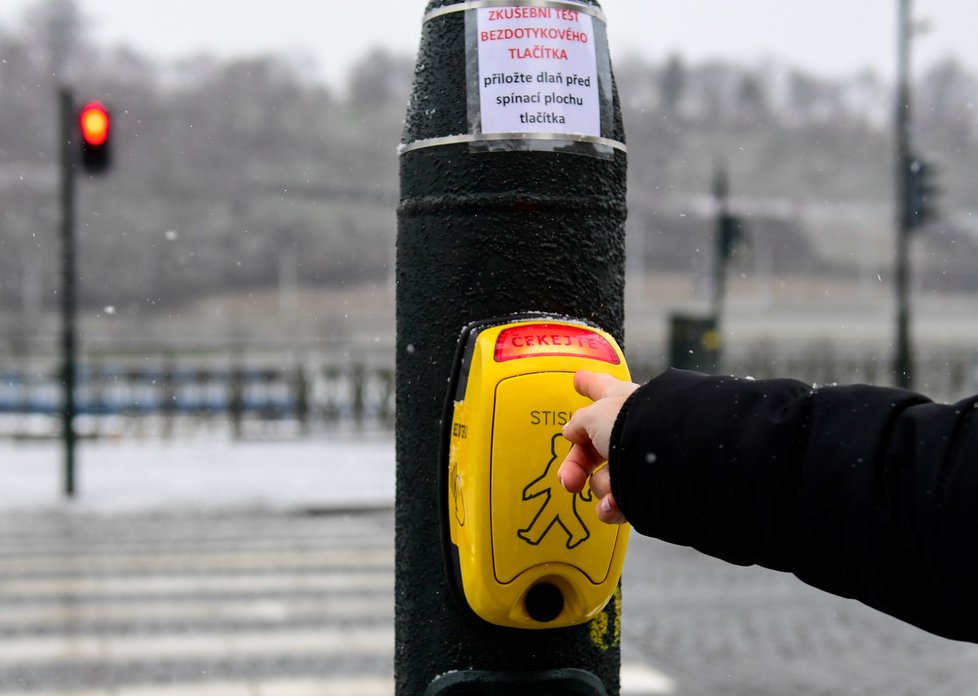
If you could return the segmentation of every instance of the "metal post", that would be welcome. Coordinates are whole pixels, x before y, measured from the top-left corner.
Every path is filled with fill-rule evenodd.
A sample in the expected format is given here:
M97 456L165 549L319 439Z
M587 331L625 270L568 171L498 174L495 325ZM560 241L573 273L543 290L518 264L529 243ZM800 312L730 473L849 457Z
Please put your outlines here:
M727 241L725 237L728 223L729 209L728 197L729 193L729 181L726 168L723 163L717 163L714 174L713 193L716 206L716 218L714 250L714 264L713 283L711 301L711 314L715 324L715 329L718 333L721 329L726 287L726 274L728 260L726 250Z
M910 301L910 242L912 225L910 203L911 121L911 104L909 68L910 64L910 42L911 0L898 0L898 37L897 92L895 118L896 140L895 166L896 202L896 220L897 224L895 265L896 327L894 369L895 385L909 390L913 384L913 356L910 329L911 318Z
M467 29L472 32L473 12L450 0L431 0L427 8L403 144L425 143L424 148L401 148L396 287L397 314L396 425L397 473L395 600L395 683L398 696L562 693L598 696L618 694L620 602L617 596L597 621L570 628L531 631L500 627L482 621L450 593L440 547L438 474L440 422L457 339L468 322L530 310L557 313L590 320L622 339L624 307L624 243L626 163L624 148L610 148L605 157L571 154L558 147L524 149L519 142L478 152L466 135L474 133L470 116L471 82L467 82ZM598 65L606 65L608 109L602 112L602 135L620 144L624 139L620 110L607 56L598 51Z
M229 370L227 374L229 381L229 414L231 422L232 436L233 441L240 441L243 437L243 424L245 405L244 401L245 379L244 368L236 363ZM204 382L208 381L206 376Z
M64 495L70 498L75 495L75 453L76 435L74 426L76 370L76 344L75 237L74 233L75 217L75 188L74 155L75 112L72 90L63 86L59 91L59 109L60 119L59 138L61 161L61 248L62 282L61 295L62 317L62 368L61 372L63 389L62 420L64 451Z

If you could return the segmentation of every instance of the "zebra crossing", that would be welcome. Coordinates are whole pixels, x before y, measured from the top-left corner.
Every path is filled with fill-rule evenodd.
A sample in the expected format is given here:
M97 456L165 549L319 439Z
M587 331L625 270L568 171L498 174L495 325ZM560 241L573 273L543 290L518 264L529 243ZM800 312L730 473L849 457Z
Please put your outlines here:
M0 519L0 695L29 693L56 696L143 696L196 694L219 696L389 696L393 691L393 542L387 513L332 517L275 514L118 516L90 516L59 511L45 514L7 515Z
M393 695L393 528L391 511L314 515L263 512L94 515L61 508L51 511L0 515L0 695L79 696L387 696ZM662 675L634 664L623 665L623 695L648 696L671 693L672 683Z

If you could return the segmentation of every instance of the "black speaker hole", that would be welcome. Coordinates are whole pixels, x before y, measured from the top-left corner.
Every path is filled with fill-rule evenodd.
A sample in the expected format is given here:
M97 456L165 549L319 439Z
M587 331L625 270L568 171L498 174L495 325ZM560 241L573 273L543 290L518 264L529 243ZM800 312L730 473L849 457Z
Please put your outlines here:
M546 582L542 582L530 588L525 597L525 607L528 615L534 620L541 623L548 623L556 619L564 609L564 598L562 592L553 584Z

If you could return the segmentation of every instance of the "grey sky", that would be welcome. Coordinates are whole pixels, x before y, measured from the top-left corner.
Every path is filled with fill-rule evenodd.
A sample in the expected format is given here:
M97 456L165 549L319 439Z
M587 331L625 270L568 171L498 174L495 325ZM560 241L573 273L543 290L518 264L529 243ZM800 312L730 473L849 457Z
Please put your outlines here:
M279 52L311 61L327 80L336 85L351 64L371 46L381 45L397 52L413 54L417 46L425 0L274 0L79 0L95 40L130 44L155 57L169 59L205 51L224 56ZM689 59L724 58L752 64L769 58L820 73L839 77L867 67L892 78L895 50L896 0L604 0L612 52L617 60L632 52L658 60L675 51ZM916 42L916 67L925 66L951 54L978 72L978 42L973 38L978 21L978 3L968 0L915 0L915 14L931 26ZM1 0L0 23L11 28L33 0Z

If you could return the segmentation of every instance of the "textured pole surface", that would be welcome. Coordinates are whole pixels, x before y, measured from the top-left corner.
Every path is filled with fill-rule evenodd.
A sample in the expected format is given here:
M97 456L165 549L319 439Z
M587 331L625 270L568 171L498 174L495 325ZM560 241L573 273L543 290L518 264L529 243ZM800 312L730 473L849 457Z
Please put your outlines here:
M397 695L508 693L595 693L618 694L620 599L616 597L601 616L589 624L565 629L525 630L502 628L483 622L450 595L440 547L438 469L441 420L456 342L462 328L472 320L528 311L559 313L592 321L622 340L623 316L626 155L619 149L609 158L543 151L473 152L465 142L402 152L400 159L401 198L398 214L397 279L397 449L395 673ZM413 92L405 124L404 143L467 133L465 12L451 12L424 23ZM618 99L614 92L610 138L624 142ZM428 11L456 4L442 0L429 3ZM503 674L514 675L511 682L492 681ZM445 686L429 691L433 680Z

